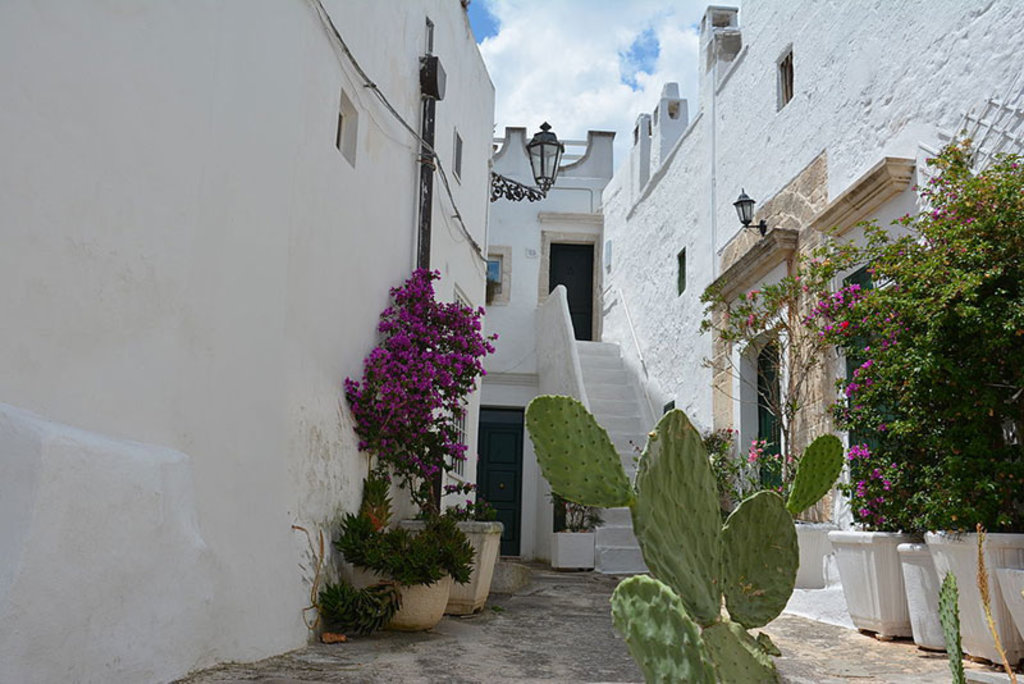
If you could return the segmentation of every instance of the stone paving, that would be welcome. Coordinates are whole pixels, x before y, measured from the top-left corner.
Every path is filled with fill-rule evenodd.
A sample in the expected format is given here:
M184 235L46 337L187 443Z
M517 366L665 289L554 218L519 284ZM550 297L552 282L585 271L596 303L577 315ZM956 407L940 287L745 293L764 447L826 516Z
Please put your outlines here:
M288 684L320 682L410 683L425 682L638 682L643 681L623 642L611 626L608 601L618 579L594 573L557 573L537 568L528 587L514 594L492 595L482 614L465 618L445 617L433 631L411 634L385 632L335 645L318 644L256 663L224 665L189 676L181 684L227 684L237 682ZM951 681L945 655L921 651L908 641L882 642L840 626L826 624L795 615L785 614L764 628L784 654L775 660L785 683L806 684L945 683ZM981 665L968 664L968 669L985 670Z

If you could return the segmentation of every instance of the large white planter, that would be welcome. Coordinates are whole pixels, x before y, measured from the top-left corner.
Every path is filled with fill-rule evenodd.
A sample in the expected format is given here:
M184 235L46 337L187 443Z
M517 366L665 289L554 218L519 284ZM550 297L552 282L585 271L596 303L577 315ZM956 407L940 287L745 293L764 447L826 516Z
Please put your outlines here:
M921 648L940 651L946 650L939 614L938 598L941 584L938 580L933 560L927 546L922 543L904 543L897 547L902 568L914 642Z
M799 565L795 587L802 589L820 589L826 586L825 562L832 549L828 536L828 532L836 530L836 525L829 523L811 523L799 521L795 525L799 548Z
M962 648L966 654L996 662L1001 660L988 628L977 583L977 534L968 534L928 533L925 538L935 563L937 575L940 580L952 571L958 584ZM985 552L992 616L1008 659L1012 664L1024 657L1024 641L1014 625L1009 611L998 586L995 572L997 568L1024 568L1024 534L1004 534L994 533L986 535Z
M558 532L553 534L551 556L551 564L553 569L593 569L595 557L595 532Z
M886 532L832 531L827 536L836 554L837 564L850 617L858 629L874 632L884 638L913 636L904 583L897 548L899 544L913 542L913 535Z
M500 522L467 521L458 523L458 528L464 532L475 550L472 573L469 582L465 584L453 583L446 608L444 612L453 615L468 615L482 609L488 597L498 554L503 526Z
M1024 569L1004 568L997 568L996 572L1000 587L1001 594L1019 634L1024 636Z

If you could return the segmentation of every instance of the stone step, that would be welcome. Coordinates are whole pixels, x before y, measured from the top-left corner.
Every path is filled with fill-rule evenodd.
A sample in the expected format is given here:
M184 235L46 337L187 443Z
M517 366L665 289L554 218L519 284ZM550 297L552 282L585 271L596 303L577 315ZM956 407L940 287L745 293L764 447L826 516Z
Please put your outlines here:
M630 525L604 525L596 529L596 536L595 541L598 546L607 547L626 547L639 546L632 528Z
M643 426L639 416L628 416L606 415L597 416L598 422L610 434L614 433L619 434L627 434L635 437L643 433Z
M640 574L648 571L639 547L598 547L595 551L595 569L599 572L606 574Z
M629 378L625 369L621 368L595 368L583 372L583 377L584 385L589 389L590 386L597 386L601 384L609 384L618 386L627 391L631 389L628 384Z
M621 358L617 357L602 355L581 355L580 358L581 367L585 375L588 371L596 369L624 369Z
M595 416L610 415L631 415L640 416L640 408L635 400L630 398L623 398L622 396L613 398L594 398L590 399L590 410Z
M621 354L619 345L615 343L608 343L589 341L577 341L577 351L580 356L611 356L619 358Z
M584 384L588 399L592 400L597 399L634 400L631 390L625 383L604 383L588 382L584 378Z
M602 509L601 515L603 521L602 526L631 526L632 522L631 512L628 507L619 507L615 508L610 508Z

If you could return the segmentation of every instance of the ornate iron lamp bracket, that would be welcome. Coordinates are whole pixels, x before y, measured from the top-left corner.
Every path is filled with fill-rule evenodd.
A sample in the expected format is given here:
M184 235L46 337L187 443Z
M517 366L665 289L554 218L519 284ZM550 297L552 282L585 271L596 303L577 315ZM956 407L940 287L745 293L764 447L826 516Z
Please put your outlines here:
M491 186L490 201L494 202L501 198L507 199L511 201L518 201L527 200L531 202L543 200L546 196L546 193L539 189L525 185L496 173L491 172Z

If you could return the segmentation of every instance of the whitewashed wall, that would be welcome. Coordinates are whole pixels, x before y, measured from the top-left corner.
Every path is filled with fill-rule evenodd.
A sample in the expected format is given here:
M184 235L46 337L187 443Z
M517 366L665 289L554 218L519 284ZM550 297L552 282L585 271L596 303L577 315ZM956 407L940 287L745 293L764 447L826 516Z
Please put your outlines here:
M91 548L51 546L61 531L32 526L22 535L0 529L0 606L0 681L164 681L217 661L255 659L302 645L309 636L300 616L310 597L299 563L306 560L306 541L290 525L319 528L358 504L365 468L340 391L344 376L358 376L388 294L413 268L419 145L387 112L334 46L312 2L239 1L179 3L4 3L0 8L0 84L7 95L0 111L0 243L0 321L0 399L39 416L24 420L59 435L75 427L89 431L88 444L138 443L110 469L102 490L88 486L98 475L86 449L77 461L83 487L26 482L20 512L41 506L47 490L66 496L78 529L96 529ZM448 74L447 98L438 105L438 149L450 165L451 132L457 124L465 141L462 183L453 181L454 198L475 242L484 244L493 91L459 3L442 0L407 3L325 0L325 7L371 79L414 127L419 125L419 57L425 50L425 17L435 22L435 48ZM447 299L458 288L474 305L483 302L483 265L463 235L445 224L452 207L437 183L433 260L446 276L438 292ZM182 537L174 525L141 526L133 522L153 500L126 495L138 480L154 483L151 495L184 519L194 519L203 565L190 554L166 555ZM334 146L341 90L359 114L353 165ZM59 625L40 612L17 609L51 601L54 583L92 587L92 593L64 603ZM119 630L106 628L128 614L141 619L134 640L165 645L143 664L128 655L133 646ZM171 575L184 583L176 593L117 590L102 578L110 571L145 586ZM8 432L0 440L3 479L50 473L37 449L35 465L17 470ZM175 453L176 480L166 485L146 474L165 453ZM52 638L63 631L89 641L89 651L64 650ZM52 643L46 654L22 648L24 634L41 634ZM158 618L184 609L189 614L178 621ZM151 560L168 558L157 575ZM18 586L17 605L5 591ZM83 553L102 562L78 563Z
M822 151L827 154L829 199L834 198L885 155L923 159L922 145L936 149L958 127L965 112L981 98L1009 96L1021 88L1021 61L1016 38L1024 29L1024 5L1007 0L988 3L920 2L825 3L805 0L787 3L750 3L738 16L743 46L735 57L705 73L706 53L701 53L701 101L690 104L691 125L640 191L630 189L635 172L628 163L619 168L604 194L606 240L612 241L612 264L605 281L627 302L658 400L674 400L701 427L711 427L710 371L701 366L711 352L710 337L697 334L701 318L700 293L718 274L720 251L740 228L732 203L743 189L761 203L775 195ZM791 45L793 51L795 96L783 109L777 109L777 62ZM607 307L603 339L620 342L625 351L634 347L622 304ZM676 254L687 248L687 289L676 295ZM711 42L706 31L701 47Z

